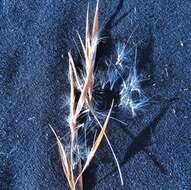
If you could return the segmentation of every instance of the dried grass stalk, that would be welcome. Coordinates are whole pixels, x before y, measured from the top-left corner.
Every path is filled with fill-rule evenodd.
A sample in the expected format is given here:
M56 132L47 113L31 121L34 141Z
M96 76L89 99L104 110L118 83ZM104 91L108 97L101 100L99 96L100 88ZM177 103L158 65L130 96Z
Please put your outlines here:
M75 66L74 61L70 52L68 53L69 59L69 67L70 89L70 115L69 119L70 135L70 153L69 155L53 128L51 128L57 140L60 155L63 169L71 190L76 190L78 183L81 190L83 190L83 182L82 175L89 165L101 143L104 137L104 135L109 143L109 141L106 135L106 131L112 110L114 102L113 101L109 111L106 117L103 125L101 125L94 112L92 104L93 99L92 97L92 93L94 82L94 68L96 59L97 47L99 40L99 24L98 20L99 14L98 6L100 1L97 2L93 24L92 32L90 34L89 27L89 6L88 6L86 22L86 33L85 44L83 41L79 34L78 34L83 51L85 60L85 75L82 81L79 76ZM100 127L100 131L95 140L88 155L84 165L82 166L81 160L79 160L78 165L78 174L75 173L75 169L73 167L74 163L74 150L76 146L75 141L78 135L78 121L77 121L84 109L92 113L95 119L98 123ZM75 89L79 89L81 93L79 99L76 98Z

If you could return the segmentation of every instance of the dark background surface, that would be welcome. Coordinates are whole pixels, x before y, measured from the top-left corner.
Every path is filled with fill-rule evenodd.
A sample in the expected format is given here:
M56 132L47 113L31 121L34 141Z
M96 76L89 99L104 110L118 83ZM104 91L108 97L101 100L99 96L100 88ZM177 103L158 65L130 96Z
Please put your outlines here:
M111 122L107 132L119 160L124 178L125 186L121 187L118 173L115 167L115 163L106 142L103 143L91 165L85 175L85 189L90 190L148 190L158 189L171 190L191 190L191 108L191 71L190 61L191 57L191 1L187 0L100 0L100 18L103 28L107 27L105 35L112 39L111 45L118 41L126 41L131 33L135 30L129 44L129 48L137 43L138 51L137 59L140 71L146 76L150 75L151 80L143 86L148 97L157 97L150 105L145 112L132 119L127 119L125 111L116 113L116 117L126 121L128 126L121 125L116 122ZM68 189L62 170L59 158L54 136L47 125L50 124L57 130L60 136L64 135L63 127L65 127L64 112L62 108L64 96L68 90L67 71L68 67L67 60L67 52L72 48L73 54L77 55L74 40L77 41L76 29L83 35L85 28L85 18L88 1L84 0L0 0L0 7L0 189L5 190L9 189L22 190L55 190ZM94 10L96 1L92 0L90 4L90 10ZM91 19L94 11L90 12Z

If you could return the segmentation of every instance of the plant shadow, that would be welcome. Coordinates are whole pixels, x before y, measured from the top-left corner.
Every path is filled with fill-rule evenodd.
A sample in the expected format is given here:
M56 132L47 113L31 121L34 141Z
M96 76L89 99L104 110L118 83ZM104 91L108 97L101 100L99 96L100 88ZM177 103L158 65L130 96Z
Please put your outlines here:
M170 175L170 173L165 166L158 161L157 156L150 151L148 147L152 145L152 138L155 131L158 125L158 124L163 118L166 114L170 107L174 101L179 100L176 97L169 100L164 101L161 109L160 110L160 111L138 135L134 135L130 130L121 125L117 126L121 128L127 137L131 137L129 138L132 139L132 142L128 148L124 155L124 157L120 165L121 168L131 159L137 154L140 152L144 152L152 161L155 167L159 169L160 172L164 175ZM100 182L109 176L113 175L117 170L117 167L114 168L114 169L101 179L97 182L99 183Z

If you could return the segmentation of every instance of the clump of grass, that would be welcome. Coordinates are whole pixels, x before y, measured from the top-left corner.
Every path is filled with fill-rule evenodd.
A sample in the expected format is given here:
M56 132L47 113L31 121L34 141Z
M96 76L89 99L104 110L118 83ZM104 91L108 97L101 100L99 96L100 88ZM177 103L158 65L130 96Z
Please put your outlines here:
M96 153L103 139L105 138L108 144L116 163L119 173L122 186L123 184L123 180L122 175L118 161L111 144L106 134L106 130L110 119L117 121L126 125L126 123L111 116L114 105L114 101L119 97L118 103L115 102L115 106L130 111L134 117L138 111L144 111L144 107L148 104L148 100L141 88L141 82L144 80L137 74L136 65L136 60L137 52L135 52L135 62L131 65L131 56L129 55L130 51L127 51L127 44L120 42L116 44L110 58L104 58L103 62L105 63L106 67L105 73L100 71L95 72L95 68L98 45L101 39L101 36L99 28L99 13L98 8L99 2L97 2L93 23L92 30L90 33L89 16L89 5L87 11L86 24L85 43L78 32L78 35L83 53L82 62L82 69L77 69L75 62L70 51L68 54L69 64L70 96L65 100L64 107L64 111L69 113L66 122L69 127L69 133L68 142L62 143L60 139L53 128L51 128L56 137L58 146L63 169L71 190L76 190L78 187L83 190L83 174L89 165ZM105 102L109 100L109 104ZM116 93L118 96L114 97Z
M107 139L106 131L109 121L114 104L114 99L112 102L109 110L103 122L98 119L94 110L93 97L94 79L95 81L94 71L96 59L97 48L100 40L98 15L99 17L98 5L99 3L97 1L97 5L94 18L92 31L90 33L89 24L89 9L87 12L85 44L79 34L78 34L81 45L83 51L84 59L84 63L83 70L81 74L79 74L76 68L75 63L72 56L70 52L68 53L69 59L69 75L70 85L69 112L68 123L70 131L70 140L68 144L64 145L61 141L53 128L51 128L53 132L56 137L58 146L63 169L69 185L71 190L76 190L78 184L81 190L83 189L83 180L82 175L89 165L100 145L104 136L110 148L116 162L119 172L122 185L123 181L118 161L108 138ZM95 120L94 121L100 129L98 133L96 132L90 147L87 144L87 132L89 128L93 128L93 123L92 125L91 120ZM85 134L81 140L82 133ZM77 96L77 91L79 92L79 96ZM85 119L81 117L85 115Z

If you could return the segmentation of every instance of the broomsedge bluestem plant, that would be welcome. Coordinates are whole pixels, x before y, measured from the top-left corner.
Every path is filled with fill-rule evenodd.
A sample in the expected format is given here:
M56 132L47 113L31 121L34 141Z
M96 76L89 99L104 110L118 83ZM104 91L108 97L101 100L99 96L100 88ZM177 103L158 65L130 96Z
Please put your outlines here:
M102 123L98 118L94 110L93 103L93 98L92 94L94 83L94 69L95 65L97 48L99 41L99 35L98 12L98 1L97 5L94 18L92 31L90 34L89 25L89 8L87 12L86 27L86 31L85 44L83 41L79 34L78 34L83 51L84 57L84 68L82 75L79 75L78 73L73 59L71 53L68 53L69 57L69 68L70 90L70 112L69 116L68 121L70 132L70 142L66 145L63 144L57 135L53 128L51 128L56 137L60 155L63 169L71 190L76 190L78 183L80 189L83 190L83 182L82 175L89 165L95 154L100 144L104 137L105 137L113 155L115 159L119 172L122 185L123 185L123 180L118 161L108 138L107 139L106 130L114 103L113 100L111 104L107 115ZM87 135L86 130L92 127L90 121L94 118L94 122L98 125L100 129L98 134L94 136L93 142L90 148L87 147L86 136ZM79 138L80 134L80 131L84 131L84 136L85 142L81 143ZM83 119L80 119L83 114L87 115L86 122L83 122ZM78 98L76 95L76 90L80 90L80 95ZM84 164L82 164L82 159L83 161Z
M63 144L57 135L53 128L51 128L56 137L62 164L63 169L71 190L76 190L78 187L83 190L83 180L82 175L89 165L102 141L105 138L109 146L117 165L122 186L123 184L123 180L119 164L116 156L109 140L106 134L106 131L108 124L110 118L123 123L123 122L111 116L111 114L114 104L114 97L109 106L109 111L104 111L108 109L97 109L100 101L102 102L104 98L105 89L108 89L109 94L119 92L119 108L130 110L133 116L136 116L136 111L143 111L146 104L148 104L148 100L142 91L140 83L143 79L137 74L136 67L136 52L135 55L135 64L131 65L131 59L127 50L126 44L120 42L115 46L115 50L109 59L107 58L105 61L107 68L105 74L100 71L94 74L97 50L98 45L100 41L100 35L98 17L99 14L98 7L99 2L97 0L97 4L94 18L92 31L90 34L89 23L89 5L88 7L86 21L86 27L85 44L79 34L78 34L84 57L81 61L83 63L83 67L80 71L76 69L76 66L71 53L68 53L69 61L70 98L69 96L65 102L65 108L69 108L69 114L66 120L69 127L69 141Z

